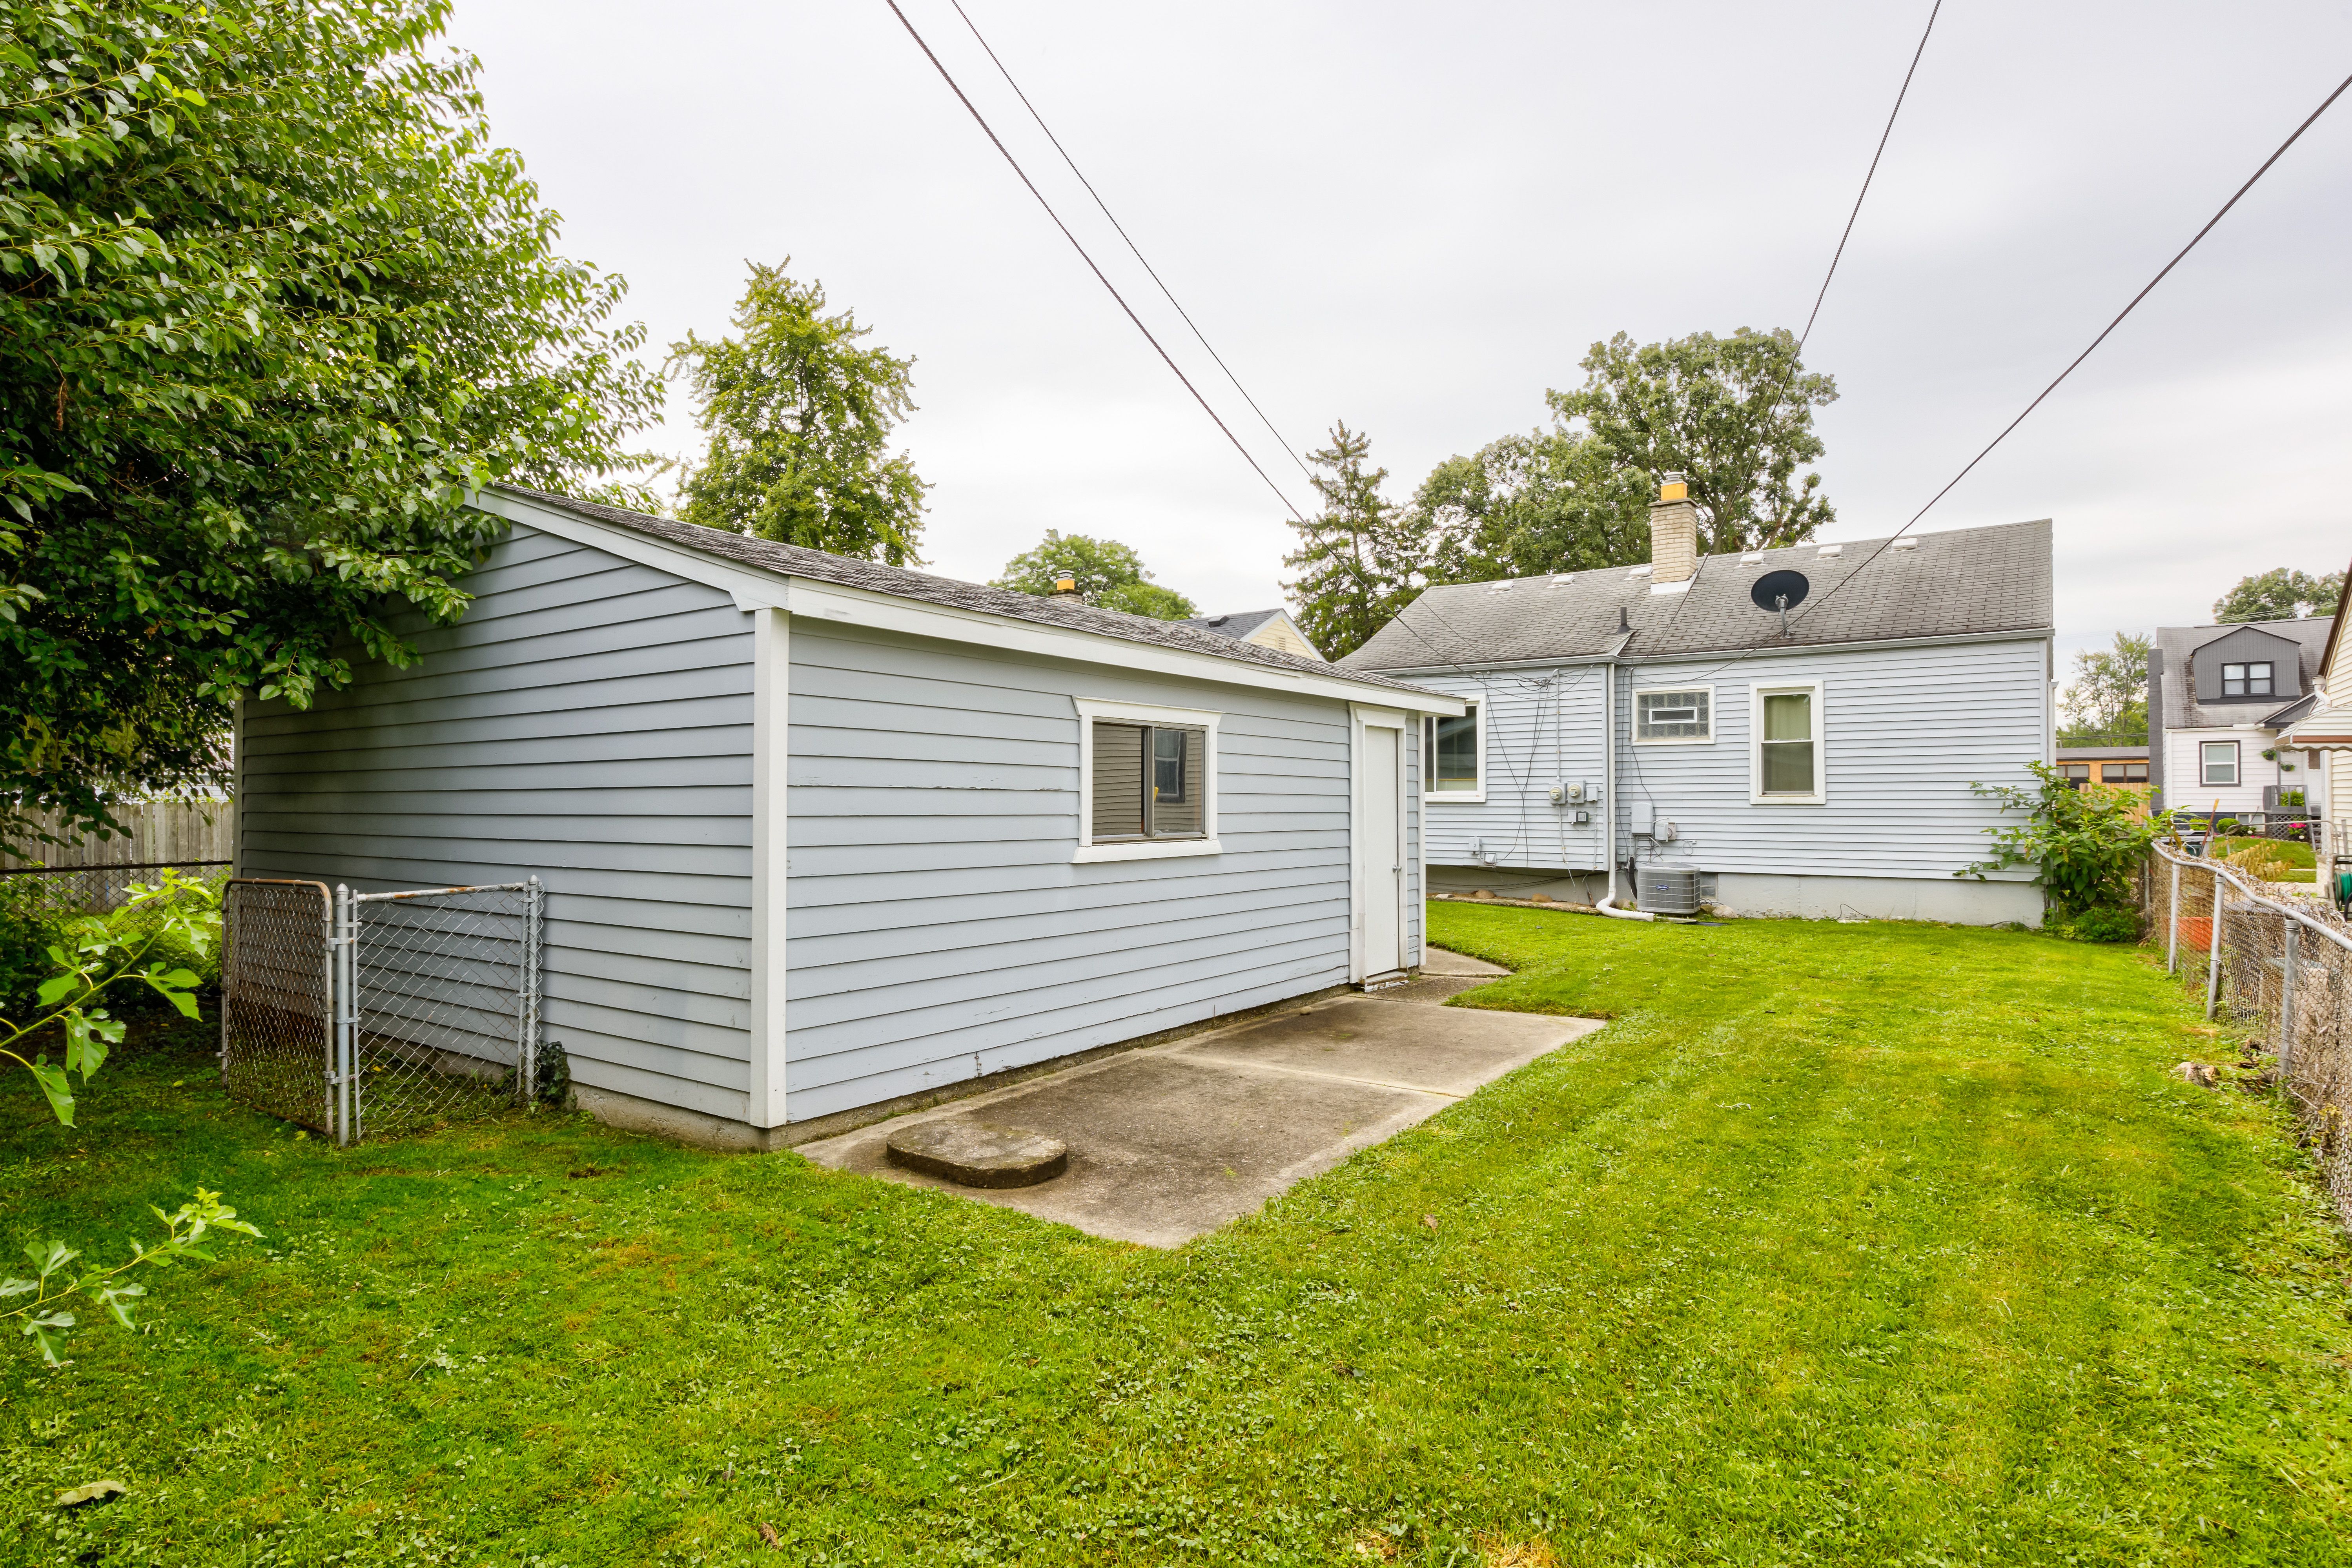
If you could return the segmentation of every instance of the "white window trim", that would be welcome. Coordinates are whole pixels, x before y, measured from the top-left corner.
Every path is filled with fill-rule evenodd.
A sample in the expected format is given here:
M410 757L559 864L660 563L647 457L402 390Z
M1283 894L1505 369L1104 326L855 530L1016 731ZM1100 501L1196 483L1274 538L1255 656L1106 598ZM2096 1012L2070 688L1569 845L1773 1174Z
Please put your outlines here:
M1431 748L1422 748L1431 753L1422 759L1424 804L1485 804L1487 796L1486 786L1488 776L1486 698L1481 697L1463 699L1465 715L1475 710L1477 715L1475 732L1477 751L1477 789L1470 792L1437 792L1428 787L1434 777L1434 752ZM1429 733L1430 726L1424 722L1422 729L1424 736ZM1432 719L1439 715L1425 715Z
M1077 722L1080 756L1076 840L1071 863L1082 864L1170 858L1222 854L1218 834L1220 712L1073 698ZM1093 725L1098 720L1160 726L1198 728L1205 731L1203 836L1197 838L1144 839L1097 845L1092 840Z
M2200 739L2198 742L2199 780L2200 787L2235 788L2245 784L2244 743L2239 740L2213 741ZM2206 747L2226 745L2231 748L2234 758L2231 768L2233 777L2228 781L2216 781L2210 778L2206 755Z
M1633 743L1638 745L1713 745L1716 741L1717 699L1714 685L1694 685L1654 686L1634 689L1632 695ZM1704 736L1644 738L1640 733L1640 700L1645 695L1701 691L1707 694L1707 731Z
M1751 684L1748 720L1750 737L1750 804L1771 805L1807 805L1826 804L1825 734L1826 719L1822 681L1759 683ZM1764 699L1769 695L1810 693L1811 701L1814 792L1804 795L1784 793L1766 794L1762 788Z

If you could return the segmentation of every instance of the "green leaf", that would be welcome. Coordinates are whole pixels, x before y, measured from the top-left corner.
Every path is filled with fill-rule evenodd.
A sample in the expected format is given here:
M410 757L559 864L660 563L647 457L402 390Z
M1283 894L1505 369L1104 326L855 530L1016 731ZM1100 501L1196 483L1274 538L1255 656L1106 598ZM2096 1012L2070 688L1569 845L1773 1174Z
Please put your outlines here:
M64 1067L47 1062L44 1057L32 1065L31 1070L44 1091L58 1121L68 1127L74 1126L75 1101Z
M85 976L78 972L54 975L41 983L37 991L37 998L40 1006L46 1008L55 1006L65 997L85 984Z
M117 1479L105 1479L58 1492L56 1496L56 1505L62 1508L74 1507L110 1497L127 1493L128 1489Z

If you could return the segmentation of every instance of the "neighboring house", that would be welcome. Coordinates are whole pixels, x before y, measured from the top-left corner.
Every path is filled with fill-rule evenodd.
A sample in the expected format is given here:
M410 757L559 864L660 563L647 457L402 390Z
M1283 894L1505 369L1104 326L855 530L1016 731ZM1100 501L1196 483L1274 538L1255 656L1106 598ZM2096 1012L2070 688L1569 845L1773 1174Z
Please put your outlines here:
M1432 889L1487 888L1596 900L1628 885L1616 872L1630 862L1693 868L1724 907L1741 912L2039 922L2042 901L2029 869L1965 879L1954 874L1990 851L1987 830L2014 824L1970 785L2032 783L2027 765L2053 755L2052 541L2047 521L1864 542L1696 558L1696 513L1671 482L1652 509L1652 563L1430 589L1340 666L1410 679L1465 698L1469 712L1424 721L1433 759L1427 833Z
M1323 656L1306 637L1285 610L1278 609L1198 617L1176 623L1192 628L1311 658L1321 659Z
M509 525L464 585L474 599L461 621L439 627L404 609L390 623L423 655L411 668L357 659L354 683L297 711L281 700L246 702L238 716L240 874L317 879L379 890L543 879L546 1032L563 1045L584 1106L609 1120L726 1145L771 1148L1022 1068L1413 967L1421 956L1419 721L1461 711L1457 699L1175 625L884 566L515 489L478 498Z
M2153 792L2149 773L2149 746L2128 746L2060 747L2055 752L2058 770L2079 787L2090 784L2134 790L2145 795Z
M2331 625L2326 618L2307 618L2158 629L2148 668L2151 772L2162 807L2174 810L2215 810L2243 815L2280 809L2279 792L2299 790L2314 781L2316 757L2281 744L2281 732L2318 705L2315 683Z
M2316 699L2310 710L2292 720L2278 739L2282 748L2302 752L2308 805L2321 814L2324 826L2314 841L2335 853L2352 854L2352 641L2344 636L2345 610L2342 605L2327 621L2327 633L2315 663L2314 694Z

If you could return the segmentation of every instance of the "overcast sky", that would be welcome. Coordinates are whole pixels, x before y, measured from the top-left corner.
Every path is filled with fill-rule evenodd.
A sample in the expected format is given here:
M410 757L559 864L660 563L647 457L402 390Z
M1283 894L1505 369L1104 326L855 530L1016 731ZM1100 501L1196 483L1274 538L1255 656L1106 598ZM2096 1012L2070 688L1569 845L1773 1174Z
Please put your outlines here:
M1318 445L1336 417L1368 432L1401 500L1438 460L1543 421L1545 389L1574 385L1594 340L1801 325L1927 14L1927 4L1100 4L964 0L967 11L1163 277L1293 447ZM1286 515L1090 275L880 0L459 0L451 41L482 56L492 124L564 216L564 249L624 275L655 342L724 331L749 258L791 262L915 365L918 412L900 433L932 489L924 552L935 571L983 581L1050 527L1119 538L1210 614L1277 603ZM1821 417L1834 540L1877 537L1898 526L2058 372L2352 67L2352 5L1947 3L1806 355L1843 395ZM2115 629L2198 623L2237 577L2277 565L2336 571L2352 552L2351 95L2347 95L2074 378L1920 526L2055 519L2062 649L2103 642ZM1119 288L1300 507L1306 481L1137 268L943 0L900 4ZM689 409L678 395L658 446L695 449Z

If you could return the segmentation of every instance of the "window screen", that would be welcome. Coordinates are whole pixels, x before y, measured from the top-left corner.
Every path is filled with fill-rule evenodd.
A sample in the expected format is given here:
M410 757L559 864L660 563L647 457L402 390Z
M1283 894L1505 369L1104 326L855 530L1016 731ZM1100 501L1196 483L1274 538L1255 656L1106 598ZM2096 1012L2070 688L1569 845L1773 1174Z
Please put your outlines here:
M1173 837L1200 837L1205 832L1207 731L1185 727L1152 727L1097 720L1093 724L1092 840L1097 842Z
M1817 792L1813 721L1813 697L1810 692L1768 693L1764 698L1763 730L1760 749L1763 795L1811 795Z
M1481 787L1479 779L1478 707L1472 703L1463 717L1437 716L1424 721L1423 749L1430 761L1426 794L1476 794Z
M1678 691L1644 691L1636 694L1636 738L1640 740L1711 739L1711 690L1705 689Z

